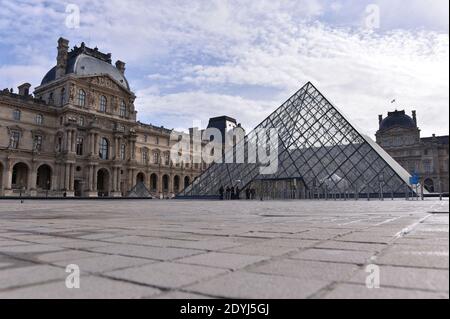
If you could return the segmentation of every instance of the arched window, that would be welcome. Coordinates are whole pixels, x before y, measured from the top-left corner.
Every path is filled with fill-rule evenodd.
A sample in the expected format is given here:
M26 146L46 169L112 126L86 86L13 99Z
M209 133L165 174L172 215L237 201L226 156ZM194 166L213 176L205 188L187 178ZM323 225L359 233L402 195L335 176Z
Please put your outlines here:
M126 117L126 105L124 101L122 100L120 104L119 112L119 116L122 117Z
M35 123L38 125L42 125L43 123L43 115L41 114L37 114L35 118Z
M84 107L86 102L86 94L84 90L80 89L78 92L78 106Z
M104 113L105 111L106 113L107 105L107 100L105 96L101 96L100 99L100 106L99 111Z
M104 160L107 160L109 157L109 143L107 139L106 138L102 138L100 141L99 153L99 157Z

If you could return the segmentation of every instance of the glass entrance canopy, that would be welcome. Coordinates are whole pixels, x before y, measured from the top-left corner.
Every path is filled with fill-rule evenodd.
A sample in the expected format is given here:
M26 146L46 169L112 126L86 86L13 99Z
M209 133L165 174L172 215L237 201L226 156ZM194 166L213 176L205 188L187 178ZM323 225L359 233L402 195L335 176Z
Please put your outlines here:
M398 196L413 191L408 184L411 175L403 168L377 144L359 130L309 82L299 90L230 150L236 156L241 150L245 154L242 162L224 163L214 163L189 186L180 193L177 197L218 197L220 188L237 187L243 192L248 188L267 189L267 185L280 185L284 189L288 189L288 198L321 198L331 196L341 197ZM262 162L259 155L255 157L250 155L250 150L263 148L268 153L275 153L277 165L276 169L271 171L266 169L267 164ZM288 180L301 180L301 183L295 182L295 191L285 185ZM277 194L284 193L281 189L272 191ZM272 130L276 131L275 135L271 134Z

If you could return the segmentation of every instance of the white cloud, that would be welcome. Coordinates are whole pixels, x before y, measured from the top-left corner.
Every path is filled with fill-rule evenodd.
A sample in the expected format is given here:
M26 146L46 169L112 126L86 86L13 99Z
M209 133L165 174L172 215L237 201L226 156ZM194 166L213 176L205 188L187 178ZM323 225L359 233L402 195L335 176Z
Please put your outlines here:
M37 84L55 59L56 40L60 35L69 38L72 45L84 41L91 46L98 46L100 50L113 53L113 57L127 62L127 74L132 87L137 91L139 118L153 124L177 127L190 126L193 118L207 121L208 117L226 114L237 118L248 129L259 122L307 81L311 81L362 127L372 134L376 131L378 113L386 113L392 106L388 103L395 97L399 102L398 108L417 109L421 127L425 136L433 133L448 134L448 63L449 55L448 34L445 30L445 20L448 28L447 0L411 0L406 9L403 1L374 0L370 1L338 0L331 2L322 0L260 1L183 1L153 2L135 0L127 1L112 0L107 2L81 0L75 1L81 8L81 27L77 29L65 29L65 2L53 0L16 1L0 0L0 55L6 46L18 60L0 64L0 85L6 86L27 81ZM372 33L355 28L363 17L365 5L372 2L380 4L382 29ZM23 64L34 66L28 70Z

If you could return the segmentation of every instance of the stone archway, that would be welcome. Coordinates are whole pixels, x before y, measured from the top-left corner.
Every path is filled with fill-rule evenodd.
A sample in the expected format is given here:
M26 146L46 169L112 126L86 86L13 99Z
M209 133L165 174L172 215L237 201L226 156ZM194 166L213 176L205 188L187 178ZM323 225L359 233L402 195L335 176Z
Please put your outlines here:
M150 180L150 190L153 192L157 192L158 184L157 179L158 181L158 179L157 175L153 173L152 175L151 173Z
M173 183L174 187L174 192L177 193L180 191L180 178L177 174L176 176L175 174Z
M162 188L163 192L168 192L169 190L169 176L167 175L163 175L162 180Z
M184 181L184 188L187 188L190 184L190 178L189 176L185 176Z
M424 187L428 192L433 193L435 192L435 188L434 181L430 178L428 178L424 180Z
M12 189L23 189L23 190L27 189L28 185L28 176L29 170L28 166L24 163L22 162L18 162L20 163L17 163L13 166L11 183Z
M41 190L50 190L51 188L52 169L51 169L50 165L44 164L40 166L39 167L37 171L36 183L36 187Z
M110 188L110 175L107 169L102 168L98 170L97 175L97 188L98 196L101 197L109 196Z
M139 172L136 177L136 184L142 183L145 184L145 174L141 172Z

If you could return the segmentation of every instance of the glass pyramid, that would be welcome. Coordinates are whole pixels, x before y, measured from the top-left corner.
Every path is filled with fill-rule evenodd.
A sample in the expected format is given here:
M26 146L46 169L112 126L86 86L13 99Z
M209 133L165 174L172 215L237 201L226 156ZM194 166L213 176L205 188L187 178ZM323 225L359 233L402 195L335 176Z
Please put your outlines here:
M412 191L408 185L410 175L377 144L356 129L354 125L309 82L298 91L230 150L235 156L244 149L245 153L243 163L214 163L190 185L180 193L178 197L218 197L221 189L236 187L248 198L342 198L403 196ZM277 149L278 169L268 174L261 174L262 163L258 159L254 161L247 153L248 150L255 147L272 148ZM278 137L265 139L257 132L263 129L274 129L278 132ZM278 142L277 148L274 143Z

